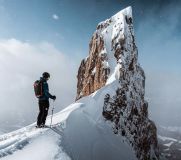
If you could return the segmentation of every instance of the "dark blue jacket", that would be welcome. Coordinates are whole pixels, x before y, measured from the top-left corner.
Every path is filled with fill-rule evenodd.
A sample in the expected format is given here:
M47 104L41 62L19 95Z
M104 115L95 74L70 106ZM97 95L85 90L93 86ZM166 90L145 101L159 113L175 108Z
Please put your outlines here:
M43 100L49 100L49 98L53 99L53 96L49 93L49 89L48 84L46 79L42 77L40 77L40 81L42 81L43 85L43 97L42 95L39 99L40 101Z

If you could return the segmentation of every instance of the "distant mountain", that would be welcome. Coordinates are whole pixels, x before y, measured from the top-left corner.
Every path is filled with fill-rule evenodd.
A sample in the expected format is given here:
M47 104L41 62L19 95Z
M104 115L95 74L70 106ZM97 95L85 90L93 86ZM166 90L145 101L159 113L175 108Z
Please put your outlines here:
M159 126L158 129L158 139L160 150L161 155L169 160L180 160L181 154L181 127L167 127Z

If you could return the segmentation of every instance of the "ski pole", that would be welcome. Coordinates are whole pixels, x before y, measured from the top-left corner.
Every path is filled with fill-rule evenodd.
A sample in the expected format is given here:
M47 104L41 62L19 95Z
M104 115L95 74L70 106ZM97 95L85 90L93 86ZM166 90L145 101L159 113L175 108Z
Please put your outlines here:
M54 108L54 101L53 99L53 103L52 112L51 119L50 128L52 125L53 114Z

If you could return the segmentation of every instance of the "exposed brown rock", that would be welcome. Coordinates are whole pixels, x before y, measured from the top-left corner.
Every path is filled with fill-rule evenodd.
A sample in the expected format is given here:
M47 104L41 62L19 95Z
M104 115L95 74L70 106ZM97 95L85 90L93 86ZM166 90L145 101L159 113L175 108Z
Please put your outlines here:
M94 33L89 46L89 57L82 61L78 72L77 95L76 99L89 95L95 91L99 89L105 85L109 76L111 72L111 68L105 67L104 63L108 63L108 54L106 51L106 47L103 33L102 32L104 29L107 35L107 28L111 26L113 27L117 27L115 36L110 39L111 48L111 52L114 56L117 62L117 66L114 66L120 69L115 72L119 75L117 80L119 81L116 92L112 95L106 94L104 100L103 112L102 113L105 119L112 122L112 126L114 133L120 135L125 136L128 142L133 148L139 160L159 160L159 154L157 138L157 129L153 121L148 118L148 103L144 100L145 88L145 75L143 70L137 61L138 57L138 53L137 48L135 42L132 17L128 14L129 15L124 15L128 13L127 11L121 15L119 15L124 17L123 22L115 22L115 18L111 18L99 24L95 33ZM120 26L124 24L123 28Z
M109 72L109 68L105 68L103 64L104 61L107 61L107 54L103 52L101 55L100 53L103 49L104 51L104 41L100 35L95 32L93 36L89 45L89 57L86 59L82 60L81 64L79 68L77 77L78 81L77 86L77 95L76 100L84 96L90 95L90 94L104 86L108 77L110 70Z

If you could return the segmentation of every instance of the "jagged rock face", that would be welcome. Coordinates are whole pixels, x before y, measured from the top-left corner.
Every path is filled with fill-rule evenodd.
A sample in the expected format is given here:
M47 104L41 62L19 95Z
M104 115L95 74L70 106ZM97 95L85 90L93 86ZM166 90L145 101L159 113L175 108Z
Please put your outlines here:
M78 99L82 97L83 96L89 95L100 88L105 85L107 79L109 74L109 67L106 66L107 55L102 52L100 52L104 50L104 42L103 38L99 34L95 32L93 36L89 45L90 50L88 58L82 60L81 65L80 65L77 77L78 78L77 91L77 95L76 99Z
M105 21L100 23L97 27L90 44L90 48L89 57L83 60L82 61L78 72L77 99L92 93L105 85L116 83L117 87L116 91L112 95L106 94L105 96L103 110L103 115L105 119L111 121L112 127L115 134L119 134L126 137L127 142L132 146L139 160L144 160L159 159L157 136L157 130L155 124L148 117L148 103L144 100L145 88L145 75L143 70L137 61L138 53L135 43L133 27L131 7L128 7Z

